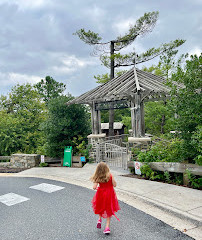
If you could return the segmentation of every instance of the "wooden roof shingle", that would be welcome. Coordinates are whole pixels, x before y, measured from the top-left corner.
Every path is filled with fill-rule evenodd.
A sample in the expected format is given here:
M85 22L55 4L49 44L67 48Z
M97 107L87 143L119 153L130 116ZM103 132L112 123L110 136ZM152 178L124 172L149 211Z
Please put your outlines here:
M68 105L73 104L89 104L93 102L100 102L116 100L123 99L128 99L132 96L139 90L145 98L147 97L164 95L165 96L169 95L171 89L165 85L166 80L163 77L155 75L151 73L140 70L134 67L122 75L114 78L104 84L100 85L93 89L79 96L67 103Z

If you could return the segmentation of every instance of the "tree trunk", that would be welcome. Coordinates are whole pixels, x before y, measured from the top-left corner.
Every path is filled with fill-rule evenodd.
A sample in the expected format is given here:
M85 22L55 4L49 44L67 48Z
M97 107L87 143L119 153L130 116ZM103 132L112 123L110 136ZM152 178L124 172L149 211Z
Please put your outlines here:
M162 117L161 126L161 134L164 134L165 133L164 129L165 121L166 120L165 113ZM166 106L166 101L164 101L164 105Z
M110 109L109 110L109 136L114 136L114 109ZM110 77L110 79L113 79L114 77L114 61L115 60L111 59ZM114 43L115 42L111 41L110 50L110 56L112 57L114 54ZM113 107L113 103L111 106L111 108Z
M114 126L113 128L114 124L114 109L110 109L109 112L109 136L114 136Z

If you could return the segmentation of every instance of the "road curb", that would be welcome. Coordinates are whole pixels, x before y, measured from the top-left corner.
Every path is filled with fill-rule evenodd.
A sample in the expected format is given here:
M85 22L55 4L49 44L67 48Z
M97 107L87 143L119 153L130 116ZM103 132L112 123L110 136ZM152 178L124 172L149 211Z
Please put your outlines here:
M129 191L123 190L117 187L116 189L117 195L119 200L148 214L162 221L176 229L196 239L195 233L193 233L193 229L198 230L202 225L202 219L189 213L183 212L181 210L174 208L170 206L166 206L160 202L155 201L147 197L136 194ZM56 176L44 175L19 175L15 173L0 173L0 177L10 177L33 178L38 178L57 181L63 182L79 186L93 190L92 188L92 184L89 180L83 179L72 179L66 177L64 178Z

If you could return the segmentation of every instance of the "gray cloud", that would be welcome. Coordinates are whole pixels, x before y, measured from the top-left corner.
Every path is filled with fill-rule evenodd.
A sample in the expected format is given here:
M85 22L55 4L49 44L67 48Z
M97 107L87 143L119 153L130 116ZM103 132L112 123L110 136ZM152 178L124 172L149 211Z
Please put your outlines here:
M37 0L33 1L21 0L0 0L0 7L0 83L1 89L0 94L5 94L17 83L32 82L36 82L48 75L67 84L67 91L76 96L96 86L94 75L105 73L109 70L101 66L98 58L89 56L93 49L91 46L87 46L76 37L72 33L81 28L89 29L99 33L103 37L103 41L108 41L117 37L117 35L125 33L129 24L134 24L135 21L146 12L159 10L160 14L159 20L153 32L147 35L143 38L139 38L129 49L134 49L140 52L154 46L158 46L162 43L180 38L188 40L180 49L181 53L185 52L194 53L201 51L201 21L201 1L195 0L172 0L168 1L152 0L154 1L142 0L137 1L129 0L116 1L108 0L99 1L97 0L88 0L84 1L80 0L70 1L62 0L58 1L50 0Z

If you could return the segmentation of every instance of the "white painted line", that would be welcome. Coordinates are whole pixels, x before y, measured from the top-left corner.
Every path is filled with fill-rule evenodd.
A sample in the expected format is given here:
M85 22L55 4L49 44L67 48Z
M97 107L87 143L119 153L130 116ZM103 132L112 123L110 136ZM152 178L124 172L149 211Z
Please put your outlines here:
M1 202L6 205L9 206L15 205L16 204L29 200L29 198L24 197L14 193L10 193L0 196L0 202Z
M29 187L32 189L38 190L41 191L48 193L51 193L65 188L63 187L62 187L50 184L44 183L43 183Z

